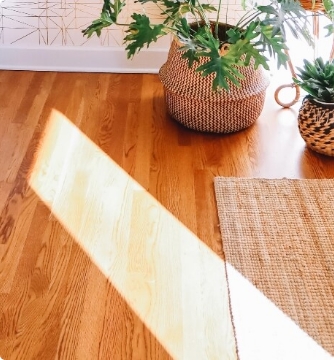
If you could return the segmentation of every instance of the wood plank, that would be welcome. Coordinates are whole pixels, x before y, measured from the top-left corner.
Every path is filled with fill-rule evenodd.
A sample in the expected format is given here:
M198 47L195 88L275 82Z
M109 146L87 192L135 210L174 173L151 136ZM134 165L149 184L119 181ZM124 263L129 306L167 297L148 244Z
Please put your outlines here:
M265 107L258 121L250 128L234 134L222 135L202 134L185 128L166 115L163 89L156 74L114 74L9 72L0 70L0 93L8 102L0 102L0 148L0 318L0 357L7 359L32 359L71 358L160 360L171 359L236 359L235 343L229 310L222 246L213 190L213 176L284 177L317 178L334 177L333 159L308 151L298 133L296 120L298 104L289 110L282 110L273 100L274 83L268 90Z
M19 73L20 82L17 81L18 77L17 78L18 72L12 71L8 71L4 72L1 72L0 79L0 91L2 104L0 110L0 115L4 123L8 124L14 120L17 112L17 110L20 106L21 102L23 102L26 95L29 90L31 82L35 74L34 72L23 71Z
M150 195L127 175L117 164L81 135L77 129L59 114L55 114L54 124L49 130L50 135L44 139L47 146L41 152L31 177L31 186L48 205L52 211L116 289L145 325L174 358L192 358L196 355L205 358L210 354L217 356L222 353L227 360L234 349L224 347L225 341L214 341L209 324L217 318L224 319L229 316L228 307L212 301L209 309L205 308L206 316L202 317L203 311L213 294L218 298L227 300L227 290L225 280L224 263L199 242L201 241L168 212ZM72 140L72 146L65 153L61 143L54 140L66 137ZM232 337L232 328L229 321L224 327L228 334ZM209 340L213 347L208 349L201 345ZM186 302L189 315L184 316ZM164 313L161 309L171 309ZM190 307L191 298L194 304ZM219 327L217 322L213 328ZM56 183L53 179L60 179ZM49 187L53 183L55 188Z

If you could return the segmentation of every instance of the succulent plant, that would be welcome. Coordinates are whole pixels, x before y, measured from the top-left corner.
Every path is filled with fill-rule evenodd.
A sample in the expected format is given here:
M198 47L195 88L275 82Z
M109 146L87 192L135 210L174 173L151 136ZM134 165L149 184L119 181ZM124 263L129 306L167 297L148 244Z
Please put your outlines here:
M298 78L293 78L294 83L299 86L305 91L313 98L320 101L328 103L334 103L334 61L324 61L321 57L317 57L312 63L304 58L304 64L303 68L297 67L298 73L296 74Z

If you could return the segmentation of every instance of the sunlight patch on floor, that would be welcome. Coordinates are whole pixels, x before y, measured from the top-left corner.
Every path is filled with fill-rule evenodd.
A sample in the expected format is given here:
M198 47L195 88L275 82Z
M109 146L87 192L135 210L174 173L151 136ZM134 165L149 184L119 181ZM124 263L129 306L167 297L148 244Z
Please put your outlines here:
M237 344L240 357L240 360L316 360L330 360L334 357L325 350L306 333L293 321L229 263L226 265L227 270L232 308L232 313L237 335Z
M54 110L51 115L30 177L30 185L72 236L80 245L143 322L174 359L236 359L234 338L228 305L228 296L224 262L207 247L179 221L111 159L105 154L62 114Z
M229 309L225 269L223 261L101 150L62 114L53 110L29 180L30 185L123 297L127 303L174 359L223 359L236 359L235 347ZM283 360L310 359L325 360L333 358L228 263L227 265L234 319L237 331L240 360Z

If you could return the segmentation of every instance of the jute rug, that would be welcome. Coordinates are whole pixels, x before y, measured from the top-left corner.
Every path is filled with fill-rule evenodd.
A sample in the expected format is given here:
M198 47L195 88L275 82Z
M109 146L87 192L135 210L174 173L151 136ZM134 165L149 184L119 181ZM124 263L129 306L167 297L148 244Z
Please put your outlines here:
M236 339L239 359L261 360L286 359L298 360L313 359L311 360L334 359L334 193L334 179L315 180L223 178L218 176L215 180L215 189L223 247L225 255L230 296L230 304Z

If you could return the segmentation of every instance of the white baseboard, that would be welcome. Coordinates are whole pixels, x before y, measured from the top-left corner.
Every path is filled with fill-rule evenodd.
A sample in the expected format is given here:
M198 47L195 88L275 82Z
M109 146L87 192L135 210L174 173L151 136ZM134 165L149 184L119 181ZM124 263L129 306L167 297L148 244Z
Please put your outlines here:
M160 48L144 49L139 53L134 56L131 60L127 59L125 50L121 48L101 47L70 47L66 46L60 47L44 47L24 48L12 46L0 46L0 69L5 70L24 70L47 71L90 72L98 72L141 73L157 73L162 64L167 60L168 48Z

